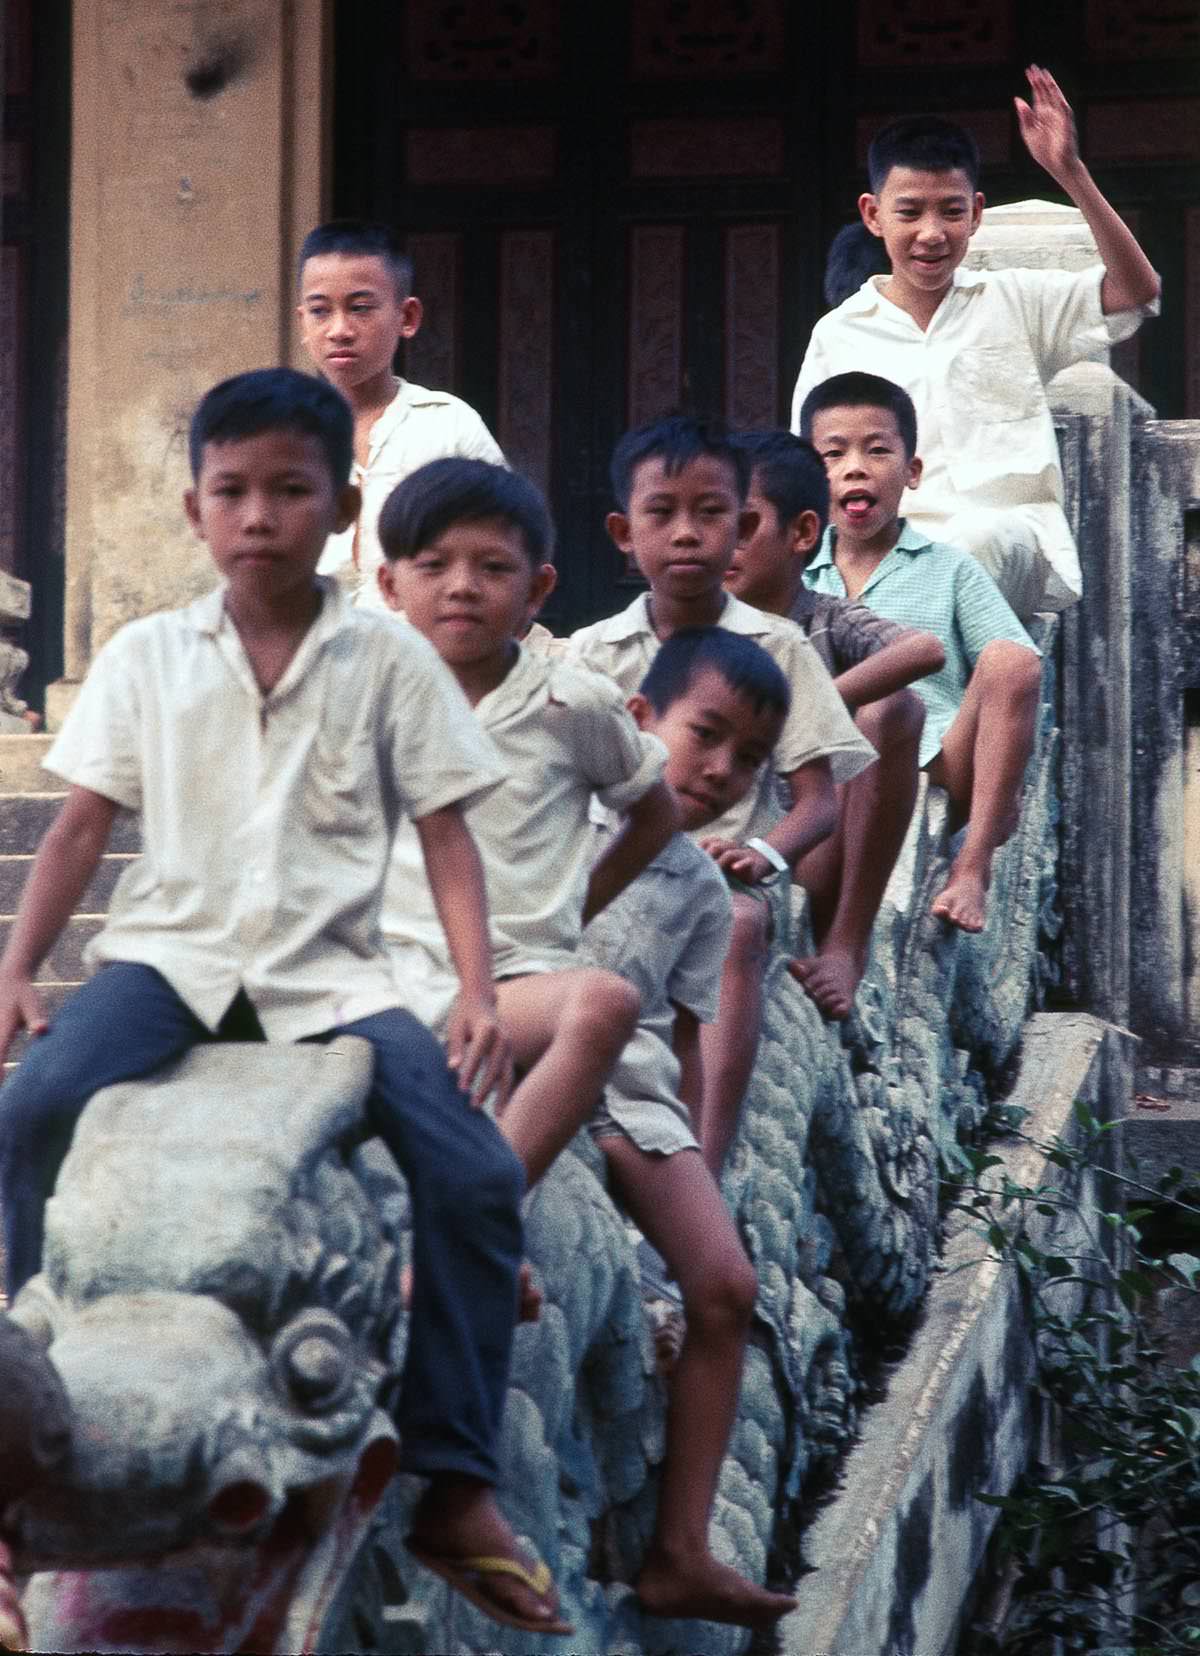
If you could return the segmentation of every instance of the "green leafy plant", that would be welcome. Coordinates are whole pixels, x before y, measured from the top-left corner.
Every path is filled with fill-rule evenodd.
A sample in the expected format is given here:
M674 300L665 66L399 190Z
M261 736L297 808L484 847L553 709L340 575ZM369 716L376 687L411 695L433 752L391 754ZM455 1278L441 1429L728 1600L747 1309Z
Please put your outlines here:
M1051 1449L1006 1496L978 1496L1001 1511L994 1556L1009 1589L1002 1631L975 1625L963 1646L964 1656L1169 1656L1200 1651L1200 1356L1183 1365L1165 1360L1156 1305L1164 1290L1200 1294L1200 1257L1155 1246L1155 1234L1200 1235L1200 1189L1177 1167L1151 1186L1115 1163L1111 1124L1098 1121L1085 1103L1076 1103L1077 1141L1040 1145L1049 1174L1038 1186L1020 1184L1005 1171L1006 1159L987 1149L954 1148L943 1180L948 1212L962 1214L993 1254L1018 1273L1036 1338L1036 1393L1049 1408ZM1019 1112L1001 1109L998 1124L1019 1139L1024 1136Z

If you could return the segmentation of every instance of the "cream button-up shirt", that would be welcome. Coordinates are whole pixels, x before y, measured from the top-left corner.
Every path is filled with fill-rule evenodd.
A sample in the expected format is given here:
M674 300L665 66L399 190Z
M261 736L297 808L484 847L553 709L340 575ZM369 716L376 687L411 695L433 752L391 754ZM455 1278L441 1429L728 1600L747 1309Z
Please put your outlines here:
M447 392L430 390L400 378L394 398L372 426L366 467L354 462L350 480L362 491L362 506L357 523L330 537L318 567L318 573L335 576L361 608L389 612L378 587L378 569L385 558L378 537L378 522L383 505L396 485L413 471L433 460L454 455L503 464L505 457L481 418L467 403Z
M158 969L206 1027L214 1030L240 987L246 991L270 1040L299 1040L399 1003L378 925L382 885L397 822L477 797L503 779L504 768L455 681L426 640L405 623L355 611L332 582L325 581L321 610L274 690L262 694L218 589L187 607L131 622L102 648L44 764L57 776L97 792L140 817L144 850L118 883L106 927L88 946L86 962L135 961Z
M1063 508L1063 483L1053 422L1045 386L1061 369L1098 356L1136 331L1144 316L1157 314L1158 303L1104 316L1099 295L1105 267L1099 265L1078 273L1033 269L955 270L952 283L926 330L880 291L890 277L877 275L815 324L794 391L791 428L798 433L802 403L812 389L834 374L865 370L904 387L915 404L918 426L917 450L924 467L918 489L904 492L898 511L917 529L936 540L954 516L975 509L1035 508L1024 516L1048 561L1069 592L1078 593L1078 558Z
M815 759L828 758L834 782L848 781L876 759L875 750L856 727L812 644L792 621L760 611L727 593L718 625L754 639L781 667L791 689L791 708L770 762L762 767L758 780L741 802L703 829L701 833L740 842L767 833L784 816L777 799L773 772L785 777ZM638 689L660 645L649 618L645 592L619 614L574 632L568 641L568 660L612 677L626 697Z

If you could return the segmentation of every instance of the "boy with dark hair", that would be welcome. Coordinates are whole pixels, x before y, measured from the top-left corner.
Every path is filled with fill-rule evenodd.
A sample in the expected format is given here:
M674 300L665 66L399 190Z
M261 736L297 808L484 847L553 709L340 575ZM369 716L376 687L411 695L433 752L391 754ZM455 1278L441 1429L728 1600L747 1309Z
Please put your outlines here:
M351 410L332 387L286 368L225 380L200 402L190 432L195 474L184 508L224 579L216 590L185 608L128 623L100 651L45 764L70 785L65 804L37 855L0 964L0 1061L22 1025L36 1036L0 1097L0 1190L10 1297L39 1269L43 1210L86 1100L101 1087L153 1072L198 1043L214 1039L325 1040L346 1032L371 1042L376 1060L368 1116L409 1180L414 1216L415 1294L398 1418L402 1467L429 1479L409 1544L498 1619L536 1631L564 1631L545 1565L529 1567L492 1493L521 1258L521 1165L474 1099L506 1081L510 1060L492 992L483 875L461 809L504 776L497 756L433 651L410 629L352 610L334 583L315 576L327 534L353 520L359 497L347 478L352 442ZM398 1002L377 919L392 833L402 813L415 819L429 878L451 934L461 990L450 1043L454 1077L436 1040ZM140 814L144 849L118 885L105 926L87 948L94 975L50 1022L32 985L33 975L89 884L120 809Z
M779 663L792 691L792 705L771 762L745 797L710 823L701 845L746 888L735 893L733 934L716 1025L704 1032L705 1082L700 1136L709 1168L718 1174L733 1136L757 1049L761 1017L761 988L769 928L768 905L758 888L776 879L829 834L837 821L834 783L852 778L874 760L874 751L854 726L815 651L795 624L748 607L722 587L740 536L752 526L744 507L750 460L722 426L689 417L671 416L628 433L617 444L612 463L612 483L621 509L610 514L606 525L619 550L633 558L651 587L620 614L580 630L569 640L569 658L607 674L629 695L637 689L662 641L684 628L716 625L754 639ZM791 808L780 809L773 772L784 779Z
M479 415L462 400L444 391L430 390L395 375L392 365L400 342L416 335L423 317L422 301L412 292L413 265L386 225L344 218L319 225L306 236L298 255L299 315L302 339L319 372L343 393L354 412L354 482L360 489L363 504L356 524L331 536L318 572L337 575L365 608L385 608L377 577L384 558L376 536L379 513L390 492L405 475L432 459L453 454L502 463L502 453Z
M879 754L879 763L839 788L839 818L834 833L800 862L795 876L809 893L816 954L790 963L790 969L827 1017L847 1017L866 965L874 921L911 820L917 790L919 742L924 721L924 705L906 686L944 666L945 652L935 635L888 621L865 606L808 591L802 576L828 522L829 486L822 461L810 443L785 431L744 433L738 438L754 466L747 505L757 524L738 547L725 587L750 604L796 621L817 649L857 726Z
M940 117L921 117L895 122L872 141L868 161L870 190L858 202L865 226L885 244L892 273L874 277L815 325L796 384L792 426L798 432L801 405L812 388L834 374L869 367L909 391L919 414L925 470L921 493L901 503L913 529L969 550L987 568L1018 615L1070 607L1082 589L1078 555L1062 506L1063 485L1053 424L1044 386L1056 373L1133 334L1143 317L1157 313L1160 282L1130 230L1101 193L1081 159L1070 108L1049 72L1032 65L1027 72L1032 101L1014 100L1026 149L1081 211L1095 239L1101 263L1081 273L1025 269L966 271L961 266L983 209L977 148L967 132Z
M699 1109L702 1095L701 1025L713 1019L730 929L730 894L712 859L682 833L586 928L582 953L637 986L642 1001L637 1033L622 1058L591 1129L607 1160L612 1185L640 1230L663 1257L682 1296L687 1331L670 1377L665 1451L655 1529L636 1581L637 1598L647 1614L704 1619L765 1630L795 1606L793 1599L761 1587L713 1557L707 1541L711 1508L737 1407L744 1352L756 1295L756 1275L692 1132L689 1108ZM695 834L752 788L780 736L790 694L782 670L753 640L719 627L675 632L661 647L629 706L640 727L657 735L668 751L666 777L679 799L683 828Z
M1016 830L1025 767L1033 745L1040 694L1040 654L989 576L966 552L928 539L898 514L902 495L921 481L922 466L916 455L916 415L904 391L874 375L847 372L810 391L801 410L801 423L827 467L831 493L831 525L802 578L813 592L859 600L890 620L933 631L945 650L944 668L913 683L927 710L919 760L933 782L948 790L952 816L967 827L945 886L932 904L933 914L969 932L984 928L993 854Z
M605 679L533 654L517 642L554 584L549 513L536 486L517 474L481 461L445 458L418 469L389 498L380 517L380 538L387 560L381 575L385 597L438 650L509 769L507 779L465 813L483 862L489 900L493 973L498 1011L524 1075L499 1112L501 1129L523 1162L531 1186L589 1117L638 1019L638 999L622 977L581 964L576 954L583 923L629 883L676 831L676 803L661 777L666 757L659 742L640 734L618 691ZM403 997L437 1030L453 1005L456 982L442 917L431 898L415 833L404 824L396 835L384 904L383 929ZM594 795L625 814L623 828L588 874L592 839L588 812Z

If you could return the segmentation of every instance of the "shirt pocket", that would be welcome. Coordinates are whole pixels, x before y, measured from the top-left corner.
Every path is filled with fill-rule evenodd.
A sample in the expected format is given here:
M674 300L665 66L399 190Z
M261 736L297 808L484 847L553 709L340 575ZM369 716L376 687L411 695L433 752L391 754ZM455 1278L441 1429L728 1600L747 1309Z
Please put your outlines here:
M373 732L360 724L350 729L344 722L321 719L311 747L305 780L306 816L314 832L321 834L366 835L382 831L383 818L378 759Z
M952 431L969 433L978 424L1011 424L1037 419L1044 404L1044 391L1034 363L1018 346L982 345L962 349L949 359L947 371L947 397L953 421Z

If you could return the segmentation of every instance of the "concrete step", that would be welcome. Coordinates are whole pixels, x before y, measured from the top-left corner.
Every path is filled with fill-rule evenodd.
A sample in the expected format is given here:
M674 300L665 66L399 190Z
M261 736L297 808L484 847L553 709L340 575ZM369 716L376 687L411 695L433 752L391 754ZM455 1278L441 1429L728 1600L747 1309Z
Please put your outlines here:
M59 794L15 793L0 794L0 854L29 854L36 851L42 838L57 816L63 796ZM140 833L136 819L123 811L115 819L108 850L120 853L136 852L140 845Z
M91 915L106 913L115 884L121 874L135 859L129 855L114 855L104 857L77 907L77 913ZM10 918L15 913L17 904L33 861L33 854L0 856L0 919Z
M40 763L53 741L53 737L28 734L0 735L0 791L17 792L63 792L62 780L43 770Z
M82 957L85 946L102 928L105 919L101 913L77 914L69 922L39 970L38 981L50 984L75 984L82 981L86 975ZM11 922L0 920L0 949L6 946Z

